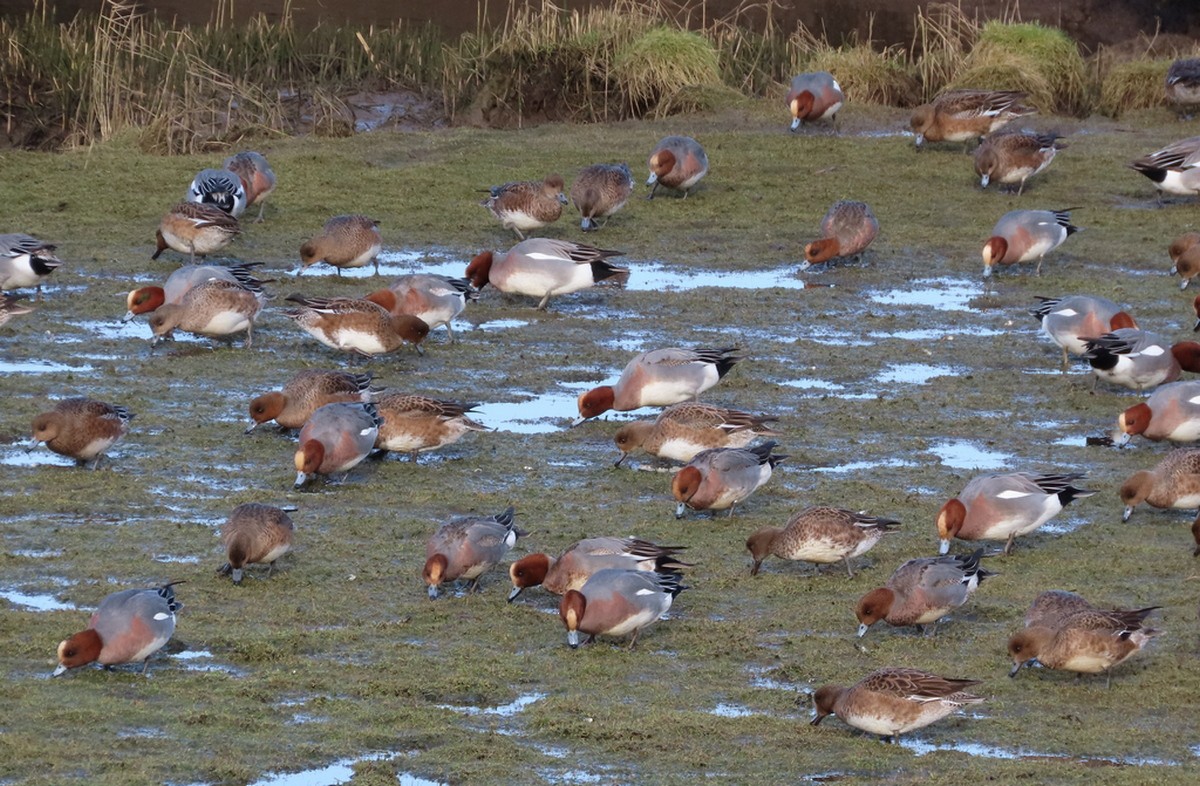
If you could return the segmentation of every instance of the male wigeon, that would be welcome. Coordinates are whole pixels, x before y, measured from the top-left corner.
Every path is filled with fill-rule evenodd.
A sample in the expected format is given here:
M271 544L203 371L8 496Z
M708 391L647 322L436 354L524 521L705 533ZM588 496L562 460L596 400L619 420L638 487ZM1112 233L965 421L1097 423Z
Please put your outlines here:
M509 573L513 586L507 599L511 602L525 589L539 585L553 594L562 595L568 591L580 589L592 575L601 570L610 568L662 572L676 572L691 565L680 561L676 555L686 547L678 546L661 546L639 538L603 536L580 540L570 545L556 559L544 553L529 554L513 562L510 566Z
M59 663L52 676L58 676L73 668L96 662L107 668L115 665L142 661L142 674L147 671L149 657L163 647L175 632L176 613L183 605L176 600L173 586L184 582L178 581L149 589L128 589L111 594L104 598L92 616L87 629L71 636L58 645L57 656Z
M628 362L615 385L598 387L581 394L577 402L580 415L579 421L597 416L609 410L627 411L646 406L666 406L696 398L701 393L715 385L745 356L737 346L717 349L701 349L665 348L641 353Z
M478 293L467 279L431 274L411 274L397 277L384 289L370 293L364 298L382 306L394 315L407 314L419 318L432 329L444 325L451 343L455 340L451 323L464 309L467 302L478 300Z
M1168 252L1172 261L1171 274L1178 274L1181 278L1180 289L1186 289L1192 278L1200 273L1200 233L1194 232L1188 232L1181 235L1173 241L1169 247Z
M1017 195L1021 195L1027 179L1045 170L1053 160L1057 152L1067 146L1058 142L1059 135L1052 133L1038 133L1026 130L1018 131L1006 130L987 136L974 154L975 171L980 177L981 188L986 188L993 181L1007 185L1018 184Z
M949 555L937 557L912 559L899 566L884 586L866 593L857 603L855 614L859 622L857 637L863 637L871 625L882 620L895 627L912 625L925 626L935 623L927 632L935 632L938 621L947 614L965 603L986 577L995 575L979 566L984 551L980 549L969 555Z
M988 474L973 478L958 496L946 502L938 512L937 529L940 540L939 554L947 554L952 537L967 540L1005 540L1004 555L1009 554L1016 536L1030 533L1049 520L1074 500L1090 496L1096 492L1073 485L1086 476L1080 473L1042 474L1024 472L1003 474Z
M805 245L805 257L807 265L815 265L837 258L849 257L862 253L878 235L879 225L868 204L859 201L839 200L832 205L822 219L820 224L821 238Z
M1188 380L1159 386L1145 401L1128 408L1119 416L1114 441L1121 446L1127 444L1134 435L1140 435L1153 441L1192 442L1200 439L1200 381Z
M465 404L418 395L391 393L381 396L377 401L378 412L383 420L375 445L379 450L408 453L414 462L418 452L435 450L457 442L469 431L488 431L487 427L467 417L474 410L475 404Z
M1184 107L1200 104L1200 58L1181 58L1174 61L1168 70L1165 82L1165 93L1168 100L1177 105Z
M220 265L185 265L172 272L162 286L152 285L140 287L129 292L126 299L127 311L121 322L128 322L138 315L150 313L166 303L178 304L186 293L200 284L210 280L218 279L238 283L253 291L265 302L265 296L260 285L265 282L254 275L254 268L263 263L251 262L228 266Z
M340 215L331 218L325 223L322 232L303 243L300 249L301 271L315 263L323 261L334 267L339 278L342 270L363 267L374 262L375 275L379 273L378 256L382 249L382 237L378 227L379 221L363 215Z
M1071 235L1081 230L1071 224L1069 209L1055 211L1045 210L1015 210L1004 214L993 228L992 233L982 250L983 276L989 278L995 265L1009 265L1032 260L1038 261L1035 274L1040 275L1041 260L1046 254L1060 245Z
M541 297L537 309L544 310L552 296L579 291L611 278L622 283L630 271L607 260L624 252L600 249L586 244L545 238L531 238L517 244L504 254L486 251L474 257L467 267L465 275L477 289L481 289L489 283L501 292Z
M419 354L424 354L420 344L428 336L429 326L418 318L407 314L393 315L379 304L362 299L340 298L317 298L294 294L285 299L298 304L301 308L285 311L284 315L295 321L297 325L325 345L335 349L359 354L367 357L396 351L406 341L412 344Z
M648 160L650 174L646 184L652 186L651 192L647 198L652 200L660 185L683 192L685 200L692 189L708 172L708 157L703 147L694 138L683 136L669 136L662 139L657 143Z
M549 174L541 181L517 181L491 187L489 197L479 203L490 211L502 224L504 228L513 230L520 240L525 240L524 232L544 227L560 219L567 198L563 192L565 182L560 174Z
M979 680L945 678L926 672L909 668L883 668L874 672L849 688L836 685L825 685L814 693L815 716L810 725L817 726L827 715L834 714L848 725L879 736L885 741L897 743L901 734L930 725L965 706L983 702L984 698L965 692L968 688L980 684Z
M244 331L246 335L245 346L251 348L254 322L262 308L264 301L261 288L221 279L210 279L188 290L177 304L163 304L150 315L149 324L154 334L153 343L161 342L176 329L232 343L234 335Z
M186 200L193 203L213 205L236 219L245 211L247 204L247 194L240 177L227 169L204 169L195 176L187 192Z
M731 518L735 506L746 499L769 480L775 466L787 459L787 455L772 454L777 442L769 441L756 446L745 448L718 448L702 451L692 458L686 466L676 473L672 481L672 493L677 502L676 517L681 518L686 510L728 510Z
M1096 380L1102 379L1130 389L1141 391L1178 379L1181 371L1200 372L1200 343L1189 341L1172 344L1163 336L1136 328L1122 328L1087 341L1084 356L1089 362Z
M1155 185L1158 200L1161 205L1163 192L1184 195L1195 195L1200 193L1200 135L1175 142L1159 150L1130 162L1129 167L1141 173L1151 180Z
M658 620L670 609L674 597L687 588L680 584L681 574L674 572L663 573L631 569L609 568L593 573L580 589L567 589L560 602L560 616L567 631L567 643L572 648L578 648L580 633L589 634L586 643L591 643L597 635L621 636L632 634L628 649L634 648L641 630Z
M156 232L156 249L150 258L155 260L168 248L188 254L193 264L197 255L203 256L215 253L227 247L240 231L238 219L212 205L183 202L174 206L164 215Z
M79 464L96 468L102 455L127 433L130 421L134 416L127 408L87 398L69 398L58 402L52 411L37 415L32 422L32 438L27 448L27 452L43 442L53 452L73 459Z
M64 263L55 254L57 246L23 233L0 234L0 290L8 290L36 286L37 298L41 298L42 281Z
M799 74L792 78L786 100L792 118L790 130L794 132L804 123L828 119L836 125L836 116L845 101L844 93L833 75L825 71L819 71Z
M1014 119L1036 113L1036 109L1025 105L1026 93L1014 91L960 89L940 93L931 103L916 107L909 122L915 135L915 145L919 151L925 142L968 141L977 139L995 131Z
M224 168L236 174L241 181L246 198L247 206L259 205L260 209L254 222L262 223L266 200L273 192L276 186L276 177L266 158L262 154L252 151L244 151L227 158L223 164Z
M429 599L438 598L440 585L448 581L469 580L468 592L478 590L480 576L500 561L521 536L526 536L526 532L516 527L514 520L514 507L494 516L470 516L455 518L441 525L428 540L426 546L427 557L422 574L427 585Z
M1124 507L1121 521L1128 521L1137 505L1144 502L1155 508L1184 509L1200 508L1200 449L1190 448L1178 448L1169 453L1153 469L1137 471L1127 478L1120 488L1119 495Z
M900 526L898 521L832 507L819 506L806 508L793 514L783 528L765 527L754 532L745 542L753 560L751 574L756 576L766 556L824 564L843 561L850 579L854 576L849 560L868 551L887 533Z
M218 569L219 575L229 575L235 584L241 583L245 566L252 564L268 564L267 578L272 575L276 560L292 549L294 524L285 511L275 506L257 503L246 503L237 506L220 529L221 541L226 550L227 562Z
M1063 371L1068 370L1069 354L1083 355L1088 340L1118 329L1137 327L1133 317L1112 301L1102 297L1083 295L1072 295L1056 298L1038 297L1039 304L1029 312L1040 321L1043 331L1063 352Z
M633 176L627 163L615 164L595 164L581 169L571 187L570 200L581 215L581 227L583 231L595 231L601 227L595 220L612 216L623 208L634 190Z
M325 405L316 409L299 432L299 446L294 455L294 464L298 474L293 487L300 488L315 475L329 475L348 472L366 458L374 446L382 422L373 403L339 402Z
M13 295L4 294L0 296L0 328L8 323L13 317L31 313L35 310L34 309L20 304L20 298Z
M244 433L250 433L260 424L273 420L283 429L300 429L315 410L326 404L341 402L372 402L382 390L371 387L372 373L358 374L333 370L307 369L299 372L286 382L282 390L269 392L256 397L249 403L249 412L252 422Z
M779 420L774 416L752 414L692 401L670 405L654 421L637 421L622 426L613 437L621 453L614 466L618 466L634 451L640 449L655 457L688 463L701 450L727 447L744 448L757 437L779 435L766 424Z

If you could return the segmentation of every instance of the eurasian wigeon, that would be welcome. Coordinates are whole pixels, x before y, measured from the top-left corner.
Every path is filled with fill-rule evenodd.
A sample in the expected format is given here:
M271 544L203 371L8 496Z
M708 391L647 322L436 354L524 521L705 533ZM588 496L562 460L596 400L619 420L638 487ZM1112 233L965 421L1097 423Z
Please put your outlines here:
M41 298L42 281L64 263L54 254L57 246L23 233L0 234L0 290L9 290L36 286L37 299Z
M692 458L690 462L675 475L672 481L672 493L677 502L676 517L681 518L686 510L728 510L731 517L736 505L746 499L769 480L775 466L789 457L771 453L778 443L769 441L756 446L745 448L719 448L702 451Z
M683 198L687 198L692 188L708 173L708 158L704 149L694 138L683 136L667 136L657 143L648 160L650 174L646 184L652 186L651 192L647 198L652 200L660 185L683 192Z
M1052 133L1039 133L1028 131L1005 130L986 137L974 154L975 171L980 177L981 188L986 188L993 181L1007 185L1018 184L1017 195L1021 195L1027 179L1045 170L1053 160L1057 152L1067 146L1058 141L1059 135Z
M822 219L820 224L821 238L805 245L805 258L808 265L815 265L837 258L849 257L862 253L878 235L879 225L868 204L859 201L839 200L832 205Z
M563 191L565 183L560 174L549 174L541 181L517 181L491 187L489 197L481 202L504 227L513 230L521 241L526 239L522 232L542 228L558 220L561 216L563 207L568 201Z
M1130 162L1129 167L1148 177L1155 185L1158 200L1161 205L1163 192L1184 195L1195 195L1200 193L1200 135L1175 142L1164 148Z
M615 164L595 164L581 169L570 189L570 200L581 215L581 227L583 231L594 231L600 228L595 219L611 217L623 208L634 190L633 176L627 163Z
M1137 505L1143 502L1160 509L1189 509L1200 508L1200 448L1178 448L1169 453L1153 469L1137 471L1127 478L1120 488L1119 495L1124 507L1121 521L1128 521Z
M265 282L254 275L254 269L263 263L253 262L227 266L221 265L185 265L172 272L162 286L153 285L140 287L129 292L126 299L127 311L121 322L128 322L138 315L150 313L166 303L178 304L189 290L209 280L219 279L237 283L253 291L264 301L266 299L260 285Z
M440 585L448 581L471 580L467 591L477 591L480 576L499 562L519 538L528 534L515 526L513 506L495 516L470 516L455 518L444 524L428 539L426 546L427 557L422 574L427 585L429 599L438 598Z
M378 256L382 249L382 237L378 229L379 221L363 215L341 215L330 218L324 225L322 232L303 243L300 249L301 265L300 272L311 265L323 261L334 267L339 278L342 270L363 267L374 262L375 275L379 273Z
M591 643L597 635L621 636L632 634L628 649L634 648L641 630L658 620L670 609L674 597L687 588L680 584L681 574L673 572L663 573L630 569L608 568L592 574L580 589L567 589L560 602L560 616L567 631L567 643L572 648L578 648L580 633L589 634L586 643Z
M429 326L418 318L407 314L393 315L379 304L362 299L306 297L295 293L286 299L299 305L299 309L285 311L284 315L294 320L300 327L326 346L343 351L352 352L368 357L395 351L406 341L412 344L419 354L424 354L420 344L428 336Z
M630 453L639 449L658 458L687 462L702 450L727 447L744 448L757 437L779 435L766 424L779 420L776 416L756 415L697 402L684 402L668 406L654 421L636 421L623 426L614 434L614 440L621 453L614 466L619 466Z
M478 293L467 279L431 274L411 274L397 277L384 289L369 293L365 298L382 306L394 315L407 314L419 318L432 329L444 324L451 343L455 340L451 323L464 309L468 301L478 300Z
M1104 380L1133 390L1142 391L1178 379L1181 371L1200 372L1200 343L1189 341L1172 344L1163 336L1136 328L1122 328L1087 341L1084 356L1089 362L1096 380Z
M580 589L592 575L601 570L614 568L645 571L668 572L678 571L691 565L680 561L676 555L686 547L678 546L661 546L639 538L603 536L580 540L570 545L556 559L544 553L529 554L513 562L510 566L509 573L513 586L507 599L511 602L525 589L539 585L553 594L562 595L568 591Z
M262 223L266 200L273 192L276 186L276 177L266 158L262 154L252 151L242 151L226 159L222 167L237 175L241 181L246 198L247 206L259 205L260 209L254 222Z
M166 248L188 254L193 264L197 255L203 256L212 254L225 248L241 230L237 219L213 205L183 202L174 206L164 215L156 232L156 249L150 258L156 260Z
M13 317L31 313L35 310L26 306L20 305L20 298L16 296L6 294L0 296L0 328L8 323Z
M53 452L73 459L79 464L96 468L103 454L127 433L130 421L134 416L127 408L87 398L69 398L58 402L52 411L38 415L32 422L32 436L27 452L43 442Z
M751 574L756 576L766 556L824 564L843 561L850 579L854 576L848 559L867 552L887 533L900 526L898 521L832 507L813 506L794 513L783 528L765 527L754 532L745 542L753 560Z
M1081 229L1071 224L1069 210L1016 210L1004 214L994 227L991 235L982 250L983 276L989 278L995 265L1009 265L1037 259L1036 275L1040 275L1041 261L1045 254L1061 245L1070 236Z
M930 725L965 706L983 702L984 698L965 692L968 688L980 684L979 680L945 678L926 672L909 668L884 668L876 671L849 688L835 685L822 686L814 695L815 716L810 725L817 726L827 715L834 714L848 725L879 736L885 741L897 743L901 734Z
M1165 82L1165 93L1168 100L1181 107L1187 107L1200 104L1200 58L1181 58L1174 61L1168 70Z
M1082 473L1043 474L1024 472L1003 474L987 474L973 478L958 496L946 502L938 512L937 529L940 541L939 553L947 554L952 537L967 540L1006 540L1003 554L1009 554L1015 537L1031 533L1076 499L1090 496L1096 492L1073 485L1086 476Z
M866 593L858 602L854 613L859 621L857 636L863 637L871 625L882 620L892 626L927 625L935 623L930 632L935 631L937 622L948 613L961 606L969 599L982 581L993 574L979 566L984 551L980 549L969 555L950 555L909 560L898 567L884 586Z
M184 582L175 581L156 588L122 590L104 598L92 616L87 629L71 636L58 645L57 656L59 663L52 676L58 676L73 668L96 662L107 668L115 665L142 661L142 674L147 671L149 657L163 647L175 632L176 613L183 605L176 600L173 586Z
M1180 289L1186 289L1192 278L1200 273L1200 233L1194 232L1187 232L1175 239L1169 247L1168 252L1172 262L1171 273L1180 275L1181 280Z
M1047 590L1037 595L1024 616L1024 627L1044 627L1057 628L1062 620L1075 613L1084 610L1091 610L1095 608L1091 603L1076 593L1060 590Z
M1063 371L1067 371L1069 360L1068 354L1083 355L1088 340L1118 329L1137 327L1133 317L1112 301L1102 297L1083 295L1072 295L1056 298L1038 297L1039 303L1029 312L1040 321L1044 333L1063 350Z
M826 71L819 71L799 74L792 78L786 100L792 118L790 130L794 132L804 123L828 119L836 125L836 116L845 101L845 96L840 86L832 74Z
M251 348L254 322L263 306L262 290L256 286L252 288L237 282L219 279L210 279L188 290L177 304L163 304L150 315L149 323L154 335L151 343L159 343L177 329L232 343L234 335L244 331L246 335L245 346Z
M247 195L241 179L238 175L226 169L204 169L195 176L187 192L186 199L190 203L213 205L236 219L245 211L247 204Z
M294 455L294 464L298 474L293 487L300 488L316 474L328 476L337 473L347 473L367 457L374 445L382 422L373 404L364 403L339 402L324 405L313 412L299 432L299 446Z
M666 406L696 398L699 394L712 387L745 356L737 346L717 349L699 349L665 348L641 353L628 362L615 386L599 386L582 394L578 397L579 421L597 416L609 410L628 411L647 406Z
M407 453L414 462L418 452L435 450L457 442L469 431L488 431L487 427L467 417L476 406L418 395L391 393L381 396L377 401L378 412L383 420L375 445L379 450Z
M299 372L286 382L282 390L269 392L256 397L250 402L249 411L252 422L245 433L250 433L260 424L273 420L283 429L300 429L315 410L329 403L346 402L372 402L382 390L371 387L372 373L358 374L333 370L307 369Z
M294 530L294 524L285 511L275 506L257 503L246 503L237 506L221 528L220 535L222 543L226 550L227 562L218 569L219 575L230 575L235 584L241 583L245 566L252 564L268 564L267 578L271 577L276 560L291 550Z
M931 103L917 107L911 116L910 125L915 134L915 145L919 151L924 142L959 141L975 140L1000 128L1015 118L1027 116L1036 113L1035 109L1024 104L1027 93L1010 91L960 89L940 93Z
M541 297L537 309L544 310L552 296L580 291L612 277L621 283L630 271L607 260L624 252L600 249L586 244L545 238L531 238L517 244L503 254L487 251L480 253L468 265L465 275L477 289L481 289L489 283L501 292Z
M1200 439L1200 381L1188 380L1159 386L1146 400L1127 409L1119 416L1114 440L1120 446L1127 444L1134 435L1141 435L1153 441L1192 442Z

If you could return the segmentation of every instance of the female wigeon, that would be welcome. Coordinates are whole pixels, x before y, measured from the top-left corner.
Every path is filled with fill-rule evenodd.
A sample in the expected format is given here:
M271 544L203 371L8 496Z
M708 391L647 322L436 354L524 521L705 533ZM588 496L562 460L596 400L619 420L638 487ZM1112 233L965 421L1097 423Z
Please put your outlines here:
M1168 70L1165 82L1165 93L1168 100L1177 105L1184 107L1200 104L1200 59L1195 58L1175 59Z
M1083 295L1074 295L1055 298L1038 297L1039 304L1029 311L1041 324L1043 332L1063 350L1063 371L1068 370L1069 354L1082 355L1086 349L1086 342L1103 334L1123 328L1132 328L1137 326L1133 318L1114 302L1102 297Z
M1122 328L1087 341L1084 356L1089 362L1096 380L1103 379L1130 389L1141 391L1178 379L1181 371L1200 372L1200 343L1189 341L1172 344L1162 336L1135 328Z
M252 422L245 433L250 433L260 424L273 420L283 429L301 428L315 410L329 403L346 402L372 402L382 390L371 387L372 373L354 374L343 371L308 369L299 372L286 382L282 390L270 392L256 397L250 402L249 411Z
M478 590L480 576L499 562L525 532L515 526L513 506L492 517L470 516L456 518L442 525L428 540L426 546L427 557L422 574L427 585L429 599L437 599L441 583L460 580L471 580L467 592Z
M1126 409L1118 418L1116 433L1113 437L1117 445L1124 446L1135 435L1141 435L1153 441L1167 440L1175 442L1192 442L1200 439L1200 381L1189 380L1160 386L1143 402Z
M753 560L751 574L756 576L766 556L824 564L844 561L849 578L854 576L848 559L867 552L887 533L900 526L898 521L837 508L820 506L806 508L792 515L783 528L765 527L754 532L745 542Z
M577 422L597 416L609 410L627 411L646 406L666 406L696 398L699 394L712 387L746 356L736 346L717 349L700 349L666 348L641 353L629 361L615 385L597 387L582 394L577 400L580 418Z
M1004 555L1009 554L1016 536L1030 533L1049 520L1074 500L1090 496L1096 492L1075 486L1085 475L1081 473L1041 474L1019 472L1004 474L988 474L973 478L958 496L946 502L938 512L937 529L940 540L939 554L947 554L952 537L967 540L1005 540Z
M468 265L465 275L477 289L481 289L489 283L501 292L541 297L537 309L544 310L552 296L575 292L592 286L611 277L622 283L630 270L612 264L607 260L624 252L605 250L581 243L543 238L533 238L519 243L502 255L487 250L476 256Z
M882 620L892 626L927 625L935 623L927 632L936 632L936 623L947 614L965 603L986 577L995 575L979 566L984 551L980 549L969 555L950 555L937 557L912 559L899 566L884 586L866 593L857 603L855 614L859 622L857 637L863 637L871 625Z
M579 590L593 574L605 569L620 569L661 572L676 572L691 565L679 560L676 555L686 547L676 546L661 546L639 538L602 536L580 540L570 545L555 559L544 553L530 554L515 561L510 566L509 573L513 586L507 599L511 602L525 589L539 585L553 594L562 595L571 590Z
M5 294L0 297L0 328L8 323L13 317L34 312L33 308L20 305L20 298L16 296Z
M297 325L325 345L335 349L359 354L368 357L395 351L406 341L412 344L419 354L424 354L420 344L428 336L429 326L417 317L405 314L395 316L378 304L367 300L346 298L316 298L295 294L285 299L300 305L299 309L285 311L284 315L295 321Z
M667 136L657 143L648 160L650 174L646 184L652 186L651 193L647 198L652 199L660 185L669 188L682 191L685 199L696 184L708 173L708 158L704 149L695 139L684 136Z
M230 575L235 584L241 584L244 567L250 564L268 564L267 578L272 575L276 560L292 549L294 524L285 511L277 507L258 503L245 503L236 507L222 527L220 533L222 543L226 550L227 562L217 571L221 575Z
M223 164L224 168L236 174L241 181L246 198L247 206L259 205L260 209L254 222L262 223L266 200L276 188L276 177L266 158L262 154L252 151L244 151L227 158Z
M176 600L173 586L184 582L176 581L157 588L123 590L104 597L91 619L87 629L71 636L58 645L57 656L59 663L52 676L58 676L73 668L96 662L107 668L115 665L142 661L142 674L147 671L149 657L163 647L175 632L176 613L183 605Z
M373 404L363 403L339 402L324 405L313 412L300 431L298 449L294 455L294 464L298 474L293 487L300 488L315 475L329 475L348 472L366 458L374 446L382 422Z
M1192 278L1200 273L1200 233L1194 232L1187 232L1175 239L1170 246L1168 252L1172 261L1171 274L1178 274L1181 278L1180 289L1186 289Z
M980 684L979 680L945 678L912 668L884 668L876 671L849 688L835 685L822 686L814 695L815 716L810 725L817 726L827 715L834 714L848 725L879 736L886 741L897 743L901 734L930 725L964 706L983 702L984 698L965 692L968 688Z
M622 453L615 463L618 467L629 454L638 449L658 458L687 462L702 450L727 447L744 448L757 437L779 435L766 424L779 420L776 416L756 415L697 402L685 402L669 406L653 421L640 421L623 425L614 436L614 441Z
M1096 608L1083 597L1075 593L1061 590L1050 590L1039 593L1031 604L1024 617L1024 627L1046 627L1057 628L1063 619L1081 610L1091 610Z
M525 240L524 232L544 227L560 219L567 198L563 192L565 182L560 174L549 174L541 181L517 181L491 187L489 197L479 203L490 211L502 224L504 228L513 230L520 240Z
M363 267L374 262L375 275L379 273L378 256L382 249L382 237L378 229L379 221L363 215L341 215L330 218L324 225L322 232L302 244L300 249L301 265L300 272L311 265L323 261L334 267L339 278L342 270Z
M570 200L581 215L581 227L583 231L594 231L600 228L595 219L608 218L622 209L634 190L633 176L627 163L615 164L595 164L581 169L570 189Z
M915 145L919 151L925 142L956 141L971 141L995 131L1014 119L1036 113L1036 109L1025 105L1026 92L961 89L940 93L931 103L917 107L911 116L910 125L915 134Z
M32 423L32 437L27 452L43 442L53 452L73 459L79 464L95 469L104 453L127 433L133 414L125 407L85 398L70 398L58 402L54 409L36 416Z
M806 245L805 256L807 265L819 264L835 258L849 257L862 253L878 235L879 225L869 206L865 202L841 200L832 204L820 223L821 238Z
M414 462L418 452L435 450L457 442L469 431L488 431L487 427L468 417L476 405L444 400L418 395L392 393L381 396L377 401L378 412L383 420L375 445L379 450L408 453Z
M1143 627L1144 620L1156 607L1133 610L1106 610L1093 607L1064 612L1051 617L1042 616L1038 623L1024 628L1009 638L1008 651L1014 663L1009 675L1014 678L1022 667L1036 662L1049 669L1072 671L1080 674L1105 672L1107 688L1111 680L1110 670L1138 652L1162 631Z
M419 318L432 329L444 324L451 343L455 340L450 322L463 311L467 302L478 300L478 293L467 279L431 274L411 274L397 277L384 289L370 293L364 298L382 306L394 315L407 314Z
M802 73L792 78L786 101L792 117L790 130L794 132L804 123L828 119L836 125L836 116L845 101L845 95L833 75L825 71Z
M176 329L232 343L234 335L244 331L246 335L245 347L251 347L254 321L263 307L262 290L255 285L253 289L241 283L218 279L210 279L188 290L177 304L163 304L150 315L149 323L154 335L151 343L159 343Z
M64 263L54 254L57 246L23 233L0 234L0 290L8 290L36 286L37 298L41 298L42 281Z
M247 194L239 176L226 169L204 169L193 179L186 196L187 201L197 204L213 205L236 219L245 211L247 204Z
M1058 142L1059 134L1006 130L987 136L974 154L975 172L980 176L981 187L986 188L993 181L1007 185L1018 184L1017 195L1022 195L1025 183L1028 178L1041 172L1049 166L1058 151L1067 146Z
M673 572L662 573L629 569L609 568L593 573L579 590L567 589L560 602L560 616L567 631L567 643L572 648L578 647L580 633L589 634L586 643L591 643L597 635L622 636L632 633L629 649L634 648L641 630L658 620L670 609L674 597L687 588L680 584L681 574Z
M1036 275L1040 275L1041 261L1045 254L1058 247L1071 235L1081 230L1071 224L1069 210L1016 210L1004 214L993 228L992 233L982 250L983 276L989 278L995 265L1009 265L1037 259Z
M1184 195L1194 195L1200 193L1200 135L1175 142L1164 148L1130 162L1129 167L1143 174L1155 184L1158 201L1161 205L1163 192Z
M156 260L166 248L188 254L193 264L197 255L203 256L215 253L228 246L241 229L236 218L212 205L183 202L174 206L164 215L156 232L156 249L150 258Z
M237 283L255 292L261 300L266 300L261 288L263 281L255 277L253 269L263 263L251 262L228 266L220 265L185 265L173 271L161 287L155 285L140 287L129 292L126 299L127 311L121 321L128 322L138 315L150 313L166 303L178 304L187 292L200 284L210 280L219 279Z
M681 518L687 510L728 510L731 518L735 506L746 499L769 480L775 466L789 457L771 453L777 444L774 440L759 445L747 448L719 448L702 451L674 476L672 483L672 493L677 502L676 517Z
M1121 521L1128 521L1137 505L1144 502L1155 508L1184 509L1200 508L1200 449L1179 448L1169 453L1153 469L1137 471L1125 480L1118 493L1125 506Z

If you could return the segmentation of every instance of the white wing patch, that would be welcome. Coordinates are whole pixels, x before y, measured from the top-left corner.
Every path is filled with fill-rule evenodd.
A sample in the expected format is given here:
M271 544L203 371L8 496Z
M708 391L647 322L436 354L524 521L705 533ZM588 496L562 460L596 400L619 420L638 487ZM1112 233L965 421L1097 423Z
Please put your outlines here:
M645 595L654 595L659 594L657 591L649 589L644 588L636 591L634 594L640 596Z
M572 261L568 258L560 255L549 254L542 252L532 252L524 255L531 259L560 261Z
M161 621L169 619L173 616L168 613L159 612L154 615L153 619L157 621Z
M1025 492L1013 490L1006 490L996 495L997 499L1018 499L1031 496L1031 492Z
M1068 307L1057 311L1051 312L1052 314L1060 316L1078 316L1079 312L1072 308Z

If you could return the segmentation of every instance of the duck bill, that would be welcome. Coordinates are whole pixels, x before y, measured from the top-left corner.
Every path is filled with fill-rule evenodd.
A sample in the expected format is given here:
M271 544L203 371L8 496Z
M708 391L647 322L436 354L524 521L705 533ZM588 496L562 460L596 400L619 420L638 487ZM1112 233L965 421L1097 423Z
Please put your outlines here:
M255 430L259 424L258 422L253 422L242 432L245 434L249 434Z
M135 318L135 314L131 311L127 311L125 315L119 320L123 323L127 323L131 321Z
M949 539L941 539L939 547L939 555L945 555L949 552L950 544Z
M646 185L653 185L657 183L658 175L652 172L646 182Z
M56 677L60 676L68 671L68 667L64 664L59 664L56 668L52 673L51 677Z
M981 176L981 188L986 189L990 183L990 179L989 175L985 174Z
M870 627L865 623L861 623L858 627L856 637L860 638L864 637Z
M306 473L302 472L298 472L296 479L294 483L294 488L298 489L303 487L307 481L308 477Z
M577 649L579 645L579 630L571 630L567 632L567 644L573 649Z
M791 123L790 128L791 131L794 132L800 127L801 123L800 118L794 118Z
M1133 506L1126 506L1123 512L1122 518L1122 522L1127 522L1131 516L1134 510Z
M675 514L675 518L680 519L684 517L686 510L686 503L680 501L676 507Z
M622 464L629 454L625 452L622 452L618 459L614 462L613 466L618 468Z
M1018 662L1010 669L1008 677L1014 678L1019 672L1024 664L1025 663Z
M428 596L430 600L436 600L439 596L439 589L438 585L431 584L428 588Z
M524 587L520 587L514 586L507 596L507 601L511 603L513 601L524 591Z
M29 442L25 444L24 452L28 453L34 450L42 442L35 438L31 438Z

